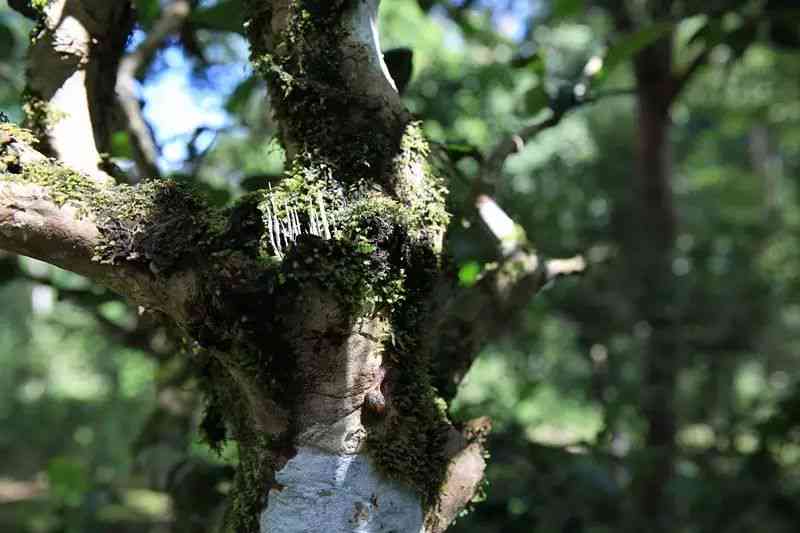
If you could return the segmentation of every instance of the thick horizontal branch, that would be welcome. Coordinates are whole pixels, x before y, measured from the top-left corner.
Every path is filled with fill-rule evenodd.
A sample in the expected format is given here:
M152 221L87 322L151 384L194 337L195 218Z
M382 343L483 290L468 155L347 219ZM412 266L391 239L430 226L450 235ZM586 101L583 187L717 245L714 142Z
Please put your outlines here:
M12 136L0 129L0 249L38 259L84 276L128 298L136 304L163 311L179 321L185 316L187 303L194 291L194 275L190 272L171 272L167 275L155 272L151 262L128 260L137 257L133 249L124 257L114 255L122 244L127 224L123 210L134 205L137 213L148 213L157 207L146 202L161 200L157 195L146 195L134 188L100 188L89 178L45 157L23 142ZM146 225L140 222L133 231L146 231Z

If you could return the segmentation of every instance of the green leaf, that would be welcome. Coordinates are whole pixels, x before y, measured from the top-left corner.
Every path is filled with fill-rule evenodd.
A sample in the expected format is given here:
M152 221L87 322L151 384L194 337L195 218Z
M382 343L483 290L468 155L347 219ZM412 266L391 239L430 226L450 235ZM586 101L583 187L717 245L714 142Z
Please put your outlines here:
M526 92L524 96L524 109L526 114L533 115L550 106L550 97L545 89L543 84L539 84Z
M450 142L443 145L451 161L455 163L465 158L472 158L476 160L479 160L481 156L481 152L473 145L466 143L454 143Z
M657 23L625 36L620 39L610 47L605 56L603 68L599 70L594 79L596 83L600 83L606 80L616 67L623 63L633 59L636 54L669 34L674 29L674 24L670 22Z
M244 34L244 8L242 0L222 0L212 6L195 10L191 15L189 21L197 28L218 31L239 33Z
M77 460L65 457L57 457L50 461L47 468L47 474L49 485L49 491L56 499L68 506L75 507L80 504L84 494L89 490L91 481L86 468L81 464Z
M459 281L460 285L466 287L474 286L478 281L482 268L479 262L474 261L470 261L461 266L458 273Z
M160 5L159 0L135 0L137 16L137 19L143 28L149 29L158 17L160 12Z
M558 19L568 18L579 15L580 13L584 11L585 5L584 0L557 0L553 2L552 13L553 18Z
M131 145L129 136L126 131L116 131L111 138L111 155L114 157L132 159L133 157L133 151Z

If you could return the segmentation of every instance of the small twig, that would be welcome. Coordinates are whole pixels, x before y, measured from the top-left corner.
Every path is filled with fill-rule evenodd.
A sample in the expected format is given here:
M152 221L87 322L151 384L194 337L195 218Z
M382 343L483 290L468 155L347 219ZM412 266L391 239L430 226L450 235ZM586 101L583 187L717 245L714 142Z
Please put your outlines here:
M572 104L563 109L556 111L551 109L551 114L546 118L529 124L516 131L509 134L502 138L489 153L485 159L481 169L481 184L485 187L493 188L499 181L506 161L511 155L521 152L525 145L542 132L558 125L567 114L585 105L589 105L610 97L635 95L635 88L621 88L591 93L580 98L576 97Z
M527 125L515 132L509 134L499 141L485 159L482 167L480 180L484 186L488 184L491 188L499 182L501 173L507 159L512 155L521 151L526 143L543 131L559 124L565 113L552 113L548 118Z
M137 79L147 67L169 36L178 31L188 17L191 9L190 0L174 0L163 9L162 14L146 37L137 48L123 57L118 68L116 88L118 104L125 118L134 154L135 163L140 177L156 178L161 175L157 165L159 150L153 137L152 131L144 118L137 94Z
M582 255L578 255L571 258L565 259L554 259L546 261L545 266L545 277L549 282L559 277L581 274L587 269L587 263L585 259Z

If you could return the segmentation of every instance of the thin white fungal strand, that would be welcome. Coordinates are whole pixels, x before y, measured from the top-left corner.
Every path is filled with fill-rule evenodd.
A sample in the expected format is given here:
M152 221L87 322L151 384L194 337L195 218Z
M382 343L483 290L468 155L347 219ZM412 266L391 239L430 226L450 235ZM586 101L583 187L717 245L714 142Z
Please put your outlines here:
M273 195L271 185L269 185L269 198L265 205L266 215L266 221L268 236L275 254L279 259L283 259L289 247L296 242L299 237L305 233L313 235L329 240L337 233L333 218L328 217L325 202L321 193L316 194L316 206L312 205L308 207L306 222L301 219L299 209L285 200L282 201L282 217L277 216L279 212L276 201Z
M327 239L331 239L331 233L329 229L329 225L327 215L326 216L325 204L321 193L318 191L317 199L320 209L325 237Z

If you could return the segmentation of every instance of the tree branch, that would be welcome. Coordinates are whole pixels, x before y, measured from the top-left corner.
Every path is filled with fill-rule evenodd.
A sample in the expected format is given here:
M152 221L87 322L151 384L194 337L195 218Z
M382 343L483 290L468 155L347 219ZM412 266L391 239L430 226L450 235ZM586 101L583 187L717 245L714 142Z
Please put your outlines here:
M488 192L500 182L503 168L508 158L524 149L525 145L542 132L558 125L567 114L583 106L595 103L606 98L618 96L627 96L635 94L635 89L621 88L623 89L612 89L600 92L591 93L582 97L574 96L571 103L559 109L551 109L551 114L546 118L526 125L514 132L508 134L499 141L484 159L480 172L480 184L490 190L477 192Z
M443 533L464 508L480 493L486 465L486 457L485 441L491 429L491 421L487 416L468 421L460 431L451 428L445 452L449 462L439 501L429 512L426 531L430 533Z
M521 249L513 253L500 263L490 266L474 287L459 287L452 290L443 309L439 313L441 319L432 329L437 347L437 386L446 400L451 399L485 343L503 333L532 298L557 278L562 276L582 274L588 266L582 256L565 259L548 260L529 250Z
M438 314L443 319L433 327L431 332L437 347L437 386L447 400L452 397L486 341L504 332L513 319L535 295L557 278L562 276L581 274L587 267L585 259L581 256L565 259L546 260L530 249L525 232L489 197L482 195L478 199L479 213L485 225L496 239L502 258L500 262L489 266L475 286L453 288L448 295L436 295L446 302Z
M28 68L28 98L26 109L29 123L43 141L45 153L58 158L70 167L85 173L99 184L110 184L114 181L102 168L103 153L107 152L112 128L113 90L117 66L132 25L130 1L110 2L103 0L53 0L44 7L40 16L42 24L29 49Z
M0 249L10 252L35 258L82 275L127 297L136 304L163 311L179 322L187 316L189 303L195 292L195 275L190 271L174 271L169 274L156 274L146 262L102 257L109 249L121 245L117 240L126 237L117 229L126 225L123 214L126 206L135 205L144 212L154 208L148 201L159 202L156 196L148 199L135 189L110 189L100 186L93 180L49 159L3 128L0 132ZM134 258L143 253L131 250L126 257ZM147 228L140 224L139 231L146 232Z
M188 0L174 0L163 9L160 17L137 48L122 58L117 74L116 88L118 104L125 118L125 123L132 145L139 178L158 178L160 174L157 163L159 152L151 130L144 117L137 92L138 78L152 61L155 55L170 35L178 31L189 16L192 7Z
M511 155L521 152L526 143L543 131L559 124L565 113L552 113L548 118L527 125L518 130L507 135L499 141L484 160L484 164L480 172L481 182L491 188L500 182L502 171L506 161Z
M479 195L476 202L482 222L497 241L501 261L489 266L474 286L450 289L449 294L436 296L445 302L438 314L443 319L431 330L438 348L437 386L446 399L453 397L459 384L471 366L484 343L504 332L515 316L544 288L559 277L584 273L587 267L585 259L581 256L565 259L545 259L532 250L524 230L511 219L493 199L485 195Z

